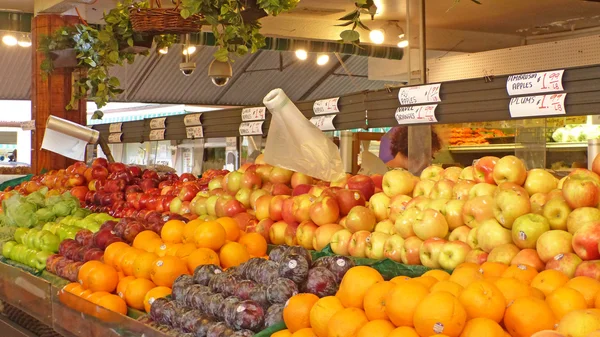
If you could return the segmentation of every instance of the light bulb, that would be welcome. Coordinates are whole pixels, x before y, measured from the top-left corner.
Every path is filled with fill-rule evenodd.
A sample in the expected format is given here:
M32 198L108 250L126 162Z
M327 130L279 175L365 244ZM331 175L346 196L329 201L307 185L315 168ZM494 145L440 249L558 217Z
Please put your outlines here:
M158 53L159 51L159 53L164 55L168 53L169 50L168 47L164 47L160 49L159 49Z
M376 30L372 30L369 34L370 41L376 44L381 44L383 43L385 38L383 30L379 29L374 29Z
M399 48L404 48L408 46L409 44L408 40L402 40L397 44Z
M328 54L319 54L316 61L317 65L322 66L328 63L330 58Z
M2 39L3 43L9 46L15 46L18 42L15 36L11 35L7 34L9 35L4 35Z
M194 46L190 46L187 48L187 52L191 55L195 53L196 51L196 47Z
M25 48L30 47L31 47L32 43L30 38L28 35L24 34L21 39L18 40L18 45Z
M307 59L308 55L306 50L302 49L299 49L295 51L295 54L298 59L303 61Z

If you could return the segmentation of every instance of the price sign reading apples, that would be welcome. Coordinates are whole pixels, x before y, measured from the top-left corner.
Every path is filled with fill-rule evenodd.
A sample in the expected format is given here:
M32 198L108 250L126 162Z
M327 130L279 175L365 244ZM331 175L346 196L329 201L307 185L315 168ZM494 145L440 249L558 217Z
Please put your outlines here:
M184 120L184 125L187 126L192 126L201 125L201 118L202 114L200 113L196 113L198 114L191 114L185 115Z
M336 98L332 98L321 100L316 101L313 105L313 112L317 115L330 114L334 113L338 113L339 111L338 103L340 98L338 97L334 97Z
M325 116L320 116L312 117L310 120L311 124L312 123L318 128L323 131L334 131L335 129L334 125L333 124L333 119L337 116L335 115L327 115Z
M239 132L241 136L259 135L263 135L262 128L264 121L260 121L258 122L247 122L241 123L239 128Z
M109 133L108 142L111 143L120 143L122 140L122 133L111 133L110 135Z
M193 127L186 127L186 136L188 139L203 138L203 130L202 126L195 126Z
M111 123L109 127L109 132L112 133L118 133L122 131L122 124L124 123Z
M437 102L441 102L440 95L440 91L441 85L439 82L438 84L424 85L420 86L406 87L400 88L399 93L399 100L401 105L408 105L428 103Z
M165 136L165 129L157 129L155 130L151 130L149 135L149 139L152 141L160 140L164 140Z
M512 118L525 117L535 117L551 115L562 115L566 114L565 101L567 93L557 94L543 95L519 97L511 98L509 108L510 114Z
M266 117L266 107L254 107L252 108L246 108L242 109L242 120L245 121L251 121L264 120Z
M555 70L557 71L552 71L533 73L514 75L509 76L507 80L507 91L510 96L529 94L564 91L562 80L564 74L564 70Z
M435 110L437 107L437 103L432 105L411 106L407 107L399 107L395 113L395 117L399 125L410 124L437 123L435 115Z
M156 118L151 120L150 123L150 128L153 129L164 129L165 127L166 116L161 118Z

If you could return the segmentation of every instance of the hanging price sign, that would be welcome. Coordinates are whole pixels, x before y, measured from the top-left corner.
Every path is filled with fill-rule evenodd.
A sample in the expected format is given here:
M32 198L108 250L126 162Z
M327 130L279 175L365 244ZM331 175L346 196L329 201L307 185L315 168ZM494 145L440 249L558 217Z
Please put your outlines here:
M441 85L439 82L438 84L424 85L421 86L405 87L400 88L399 93L399 100L401 105L409 105L426 103L439 102L441 101L439 93Z
M122 140L122 133L111 133L110 135L109 133L108 142L111 143L120 143Z
M24 131L28 131L35 130L35 120L31 120L29 121L21 122L20 125L22 130Z
M507 80L507 91L510 96L519 95L551 92L564 91L562 80L564 74L564 70L557 70L555 71L551 71L525 74L513 75L509 76Z
M166 116L161 118L156 118L151 120L150 123L150 128L153 129L164 129L165 127Z
M118 133L122 131L122 124L124 123L111 123L109 127L109 132L112 133Z
M201 125L201 118L202 114L200 113L196 113L198 114L191 114L185 115L184 120L184 125L187 126L192 126Z
M188 139L203 138L203 130L202 126L194 126L192 127L186 127L186 136Z
M313 105L313 112L317 115L336 113L339 112L338 102L340 98L338 97L334 97L336 98L332 98L321 100L316 101Z
M239 128L239 132L241 136L256 135L263 135L262 128L264 121L260 121L258 122L247 122L241 123Z
M435 110L437 107L437 103L432 105L411 106L407 107L400 107L396 110L395 117L399 125L408 124L435 123L438 123L435 115Z
M241 112L242 120L243 121L249 121L264 120L266 117L266 107L254 107L252 108L246 108L242 109L242 114Z
M550 115L562 115L566 114L565 103L567 93L559 93L561 94L556 94L532 96L520 97L511 98L509 108L510 114L512 118L521 117L536 117Z
M149 139L153 141L158 140L164 140L165 136L165 129L157 129L155 130L151 130L149 135Z
M333 124L333 119L337 116L335 115L326 115L324 116L320 116L312 117L310 120L311 124L312 123L321 130L324 131L331 131L335 130L335 128Z

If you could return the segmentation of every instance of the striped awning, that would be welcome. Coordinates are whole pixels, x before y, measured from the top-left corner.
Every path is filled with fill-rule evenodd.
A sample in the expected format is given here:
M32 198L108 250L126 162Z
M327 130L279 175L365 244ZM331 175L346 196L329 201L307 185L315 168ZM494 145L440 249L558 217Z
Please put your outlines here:
M184 114L187 112L182 110L180 111L160 112L144 114L136 115L119 116L115 117L111 117L110 114L106 114L101 120L92 120L91 117L88 117L87 125L109 124L114 123L127 122L154 118L165 117Z

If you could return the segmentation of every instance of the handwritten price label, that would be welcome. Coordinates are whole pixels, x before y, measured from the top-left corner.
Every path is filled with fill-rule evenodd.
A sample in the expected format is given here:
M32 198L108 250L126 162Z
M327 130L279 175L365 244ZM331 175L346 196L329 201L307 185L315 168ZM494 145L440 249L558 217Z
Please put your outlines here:
M186 136L188 139L203 138L203 130L202 126L195 126L193 127L186 127Z
M165 127L166 116L161 118L156 118L151 120L150 123L150 128L153 129L164 129Z
M243 122L244 121L249 121L264 120L266 117L266 107L255 107L251 108L246 108L242 109L242 113L241 113Z
M22 130L27 131L35 130L35 120L31 120L29 121L21 122L21 124L20 125Z
M226 151L230 152L231 151L235 151L237 148L237 137L226 137Z
M440 91L441 83L435 84L400 88L399 93L399 100L401 105L409 105L427 103L436 102L440 102L441 100L439 95Z
M258 135L263 135L262 128L264 121L260 121L258 122L247 122L241 123L239 128L239 132L241 136Z
M111 143L120 143L122 140L122 133L111 133L110 135L109 133L108 142Z
M565 103L566 93L562 93L560 94L540 95L536 96L516 97L511 99L509 109L511 117L536 117L548 115L562 115L566 114Z
M327 115L325 116L320 116L312 117L310 120L311 124L312 123L321 130L324 131L331 131L335 130L335 128L333 124L333 119L337 116L335 115Z
M564 74L564 70L558 70L554 71L543 72L513 75L509 76L507 80L507 91L510 96L517 95L541 93L562 91L564 90L562 80Z
M184 125L187 126L192 126L201 125L201 118L202 114L200 113L196 114L191 114L185 115L184 120Z
M124 123L111 123L109 127L109 132L112 133L118 133L122 131L122 124Z
M165 136L165 129L157 129L155 130L151 130L149 135L149 139L153 141L158 140L164 140Z
M437 107L437 103L432 105L413 106L407 107L399 107L395 113L395 117L399 125L408 124L435 123L438 123L435 115L435 110Z
M339 112L338 102L340 98L338 97L334 97L336 98L332 98L321 100L316 101L313 105L313 111L315 115L319 115L335 113Z

